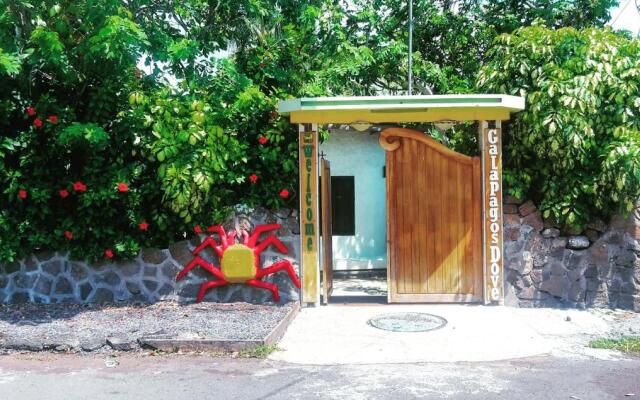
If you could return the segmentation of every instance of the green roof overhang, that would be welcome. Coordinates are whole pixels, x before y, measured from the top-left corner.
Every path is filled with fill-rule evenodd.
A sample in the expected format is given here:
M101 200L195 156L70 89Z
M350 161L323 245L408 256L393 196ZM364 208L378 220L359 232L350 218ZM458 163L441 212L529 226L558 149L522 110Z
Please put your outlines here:
M279 101L278 111L284 115L288 115L292 123L354 123L358 122L375 123L431 122L447 120L456 121L497 120L508 120L511 114L522 110L526 107L524 97L492 94L467 95L388 96L331 97L303 98Z

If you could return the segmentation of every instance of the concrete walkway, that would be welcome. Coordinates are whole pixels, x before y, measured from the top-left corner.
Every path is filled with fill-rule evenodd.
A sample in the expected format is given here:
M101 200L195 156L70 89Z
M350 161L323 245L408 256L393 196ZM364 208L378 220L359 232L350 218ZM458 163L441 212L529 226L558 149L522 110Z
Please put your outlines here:
M291 325L278 346L284 350L271 355L272 359L294 363L323 365L332 364L350 364L491 361L526 357L550 353L551 347L550 342L544 338L524 319L514 314L514 310L506 307L488 307L473 305L360 305L356 306L329 306L303 309ZM441 316L449 322L445 327L434 331L401 333L381 330L368 325L367 321L374 316L394 312L424 312Z

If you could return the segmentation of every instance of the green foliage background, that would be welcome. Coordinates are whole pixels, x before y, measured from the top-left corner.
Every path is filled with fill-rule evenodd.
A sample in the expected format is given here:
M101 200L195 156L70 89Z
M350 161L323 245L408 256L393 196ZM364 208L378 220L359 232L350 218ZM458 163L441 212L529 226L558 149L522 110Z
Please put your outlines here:
M527 104L526 110L516 115L505 138L505 179L512 195L532 197L540 204L544 216L564 225L569 229L579 231L596 218L606 219L614 212L627 213L633 209L640 193L640 41L630 39L607 30L589 28L581 30L570 28L552 30L542 26L531 26L498 37L478 78L478 85L482 90L525 96Z
M297 151L295 128L275 112L278 99L298 96L400 94L407 89L407 3L394 0L181 0L0 0L0 142L0 260L10 260L40 249L69 250L78 258L101 259L108 248L118 257L131 257L143 246L164 246L187 235L196 226L221 222L233 206L296 207ZM525 6L513 1L415 1L414 74L418 93L465 93L480 90L526 94L530 109L512 124L513 139L505 144L510 156L506 174L511 192L541 200L546 214L568 225L579 225L592 218L627 208L630 200L638 196L635 150L637 123L637 75L616 76L634 68L616 65L620 52L637 66L637 41L601 29L615 0L532 0ZM423 128L451 147L471 154L477 147L473 126L464 125L444 134L427 125ZM612 64L608 79L589 81L593 65L577 65L578 53L600 46L608 58L589 52L592 61ZM536 27L501 36L534 21L560 31ZM551 40L549 53L540 53L539 40ZM74 191L73 182L87 184L87 192ZM545 78L527 74L543 67ZM128 183L128 192L118 192L118 183ZM555 142L551 163L543 164ZM597 122L593 110L606 110ZM27 106L35 108L36 116L26 115ZM557 126L552 133L549 120L552 115ZM285 198L278 195L284 188L291 194ZM44 122L40 128L34 125L35 117ZM68 197L60 197L60 189L70 192ZM73 232L73 241L65 237L65 231ZM146 232L138 224L149 223ZM551 85L559 94L548 93Z

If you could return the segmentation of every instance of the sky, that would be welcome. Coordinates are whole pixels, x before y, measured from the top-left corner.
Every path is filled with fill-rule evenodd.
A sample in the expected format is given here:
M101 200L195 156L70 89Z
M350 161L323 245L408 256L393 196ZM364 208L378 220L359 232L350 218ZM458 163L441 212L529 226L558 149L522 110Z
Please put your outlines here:
M624 29L630 31L635 34L640 34L640 11L637 9L636 4L640 5L640 0L621 0L619 5L611 14L612 18L610 22L611 26L615 29Z

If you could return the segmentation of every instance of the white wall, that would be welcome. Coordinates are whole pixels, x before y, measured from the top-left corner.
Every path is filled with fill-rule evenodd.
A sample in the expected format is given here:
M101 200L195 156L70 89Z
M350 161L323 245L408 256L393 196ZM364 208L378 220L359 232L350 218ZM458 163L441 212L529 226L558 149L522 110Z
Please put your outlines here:
M332 130L329 140L320 145L320 151L325 153L325 158L331 162L331 176L354 176L355 214L355 236L333 236L334 269L338 270L353 269L369 269L386 268L386 190L383 169L385 165L385 153L378 143L378 134L370 134L366 132L358 132L354 130Z

